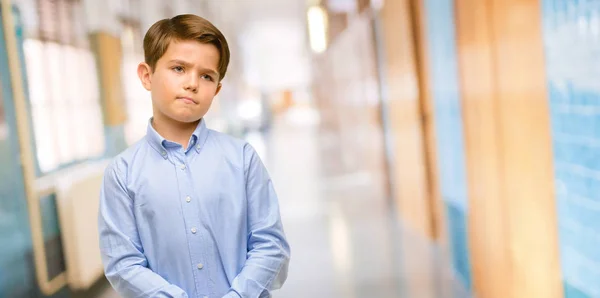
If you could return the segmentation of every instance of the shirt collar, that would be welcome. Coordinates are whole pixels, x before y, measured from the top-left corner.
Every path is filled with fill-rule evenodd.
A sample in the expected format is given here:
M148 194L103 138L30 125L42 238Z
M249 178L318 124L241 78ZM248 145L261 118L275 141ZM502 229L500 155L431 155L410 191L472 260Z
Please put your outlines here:
M152 118L150 118L147 125L147 131L146 138L151 147L154 149L166 159L167 157L166 142L169 142L163 137L153 128L152 123ZM206 126L206 122L204 118L202 118L193 133L191 138L195 140L195 142L190 142L191 145L193 145L195 150L199 152L203 146L208 136L208 129Z

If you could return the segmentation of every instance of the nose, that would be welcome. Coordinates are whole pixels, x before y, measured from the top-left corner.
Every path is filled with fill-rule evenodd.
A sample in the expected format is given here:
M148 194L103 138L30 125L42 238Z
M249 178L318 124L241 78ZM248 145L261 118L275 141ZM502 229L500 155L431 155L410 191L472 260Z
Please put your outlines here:
M199 79L198 77L194 75L190 75L189 77L188 75L188 79L185 84L185 90L194 92L195 93L196 93L198 89Z

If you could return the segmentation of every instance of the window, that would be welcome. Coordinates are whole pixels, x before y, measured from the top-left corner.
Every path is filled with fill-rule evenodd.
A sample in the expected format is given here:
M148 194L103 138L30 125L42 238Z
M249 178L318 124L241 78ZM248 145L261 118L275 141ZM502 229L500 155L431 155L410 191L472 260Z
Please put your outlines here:
M152 114L152 106L150 94L142 85L137 74L137 67L139 63L144 61L144 57L139 26L137 26L132 22L123 22L121 39L122 47L122 76L124 93L128 115L127 121L125 125L125 134L126 142L130 145L141 139L145 135L148 121Z
M37 163L42 174L47 173L69 164L88 159L102 156L105 148L102 116L94 55L90 50L85 31L81 30L80 19L84 12L80 1L72 0L38 0L39 34L28 34L24 41L24 50L33 133L35 140Z

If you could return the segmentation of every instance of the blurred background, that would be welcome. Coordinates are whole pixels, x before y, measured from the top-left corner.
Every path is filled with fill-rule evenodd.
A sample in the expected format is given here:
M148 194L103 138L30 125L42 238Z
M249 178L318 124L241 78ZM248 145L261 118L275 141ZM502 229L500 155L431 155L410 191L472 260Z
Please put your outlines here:
M600 297L600 208L600 26L600 0L21 0L1 0L0 68L0 297L118 298L104 277L98 249L97 220L100 181L108 160L144 136L151 109L150 98L137 79L136 65L143 60L142 39L147 29L158 20L189 12L208 18L226 35L232 52L231 66L206 120L209 127L247 140L256 148L272 176L280 202L283 223L292 248L289 278L274 297L425 298L449 297L572 298Z

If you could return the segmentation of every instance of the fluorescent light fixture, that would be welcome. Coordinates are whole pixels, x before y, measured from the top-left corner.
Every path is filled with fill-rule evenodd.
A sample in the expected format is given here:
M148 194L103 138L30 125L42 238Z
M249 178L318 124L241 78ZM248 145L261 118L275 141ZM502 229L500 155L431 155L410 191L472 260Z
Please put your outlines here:
M327 39L326 35L327 29L327 16L325 11L322 7L318 6L311 6L308 10L307 14L308 20L309 31L310 39L310 44L313 51L317 53L321 53L325 51L327 46Z

